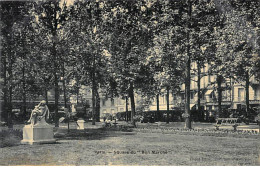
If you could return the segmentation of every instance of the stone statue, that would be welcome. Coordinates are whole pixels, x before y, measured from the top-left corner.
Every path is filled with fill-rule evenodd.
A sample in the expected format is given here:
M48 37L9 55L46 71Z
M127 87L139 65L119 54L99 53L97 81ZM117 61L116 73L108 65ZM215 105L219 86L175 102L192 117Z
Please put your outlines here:
M47 124L46 121L47 120L49 119L49 110L45 100L43 100L32 110L30 118L27 123L33 125L43 124Z
M36 144L51 143L55 143L56 141L55 137L54 139L53 127L47 123L46 122L46 121L49 117L49 110L46 104L46 102L47 101L43 100L32 110L30 118L28 121L29 125L25 125L23 128L23 140L21 140L21 143L24 144Z

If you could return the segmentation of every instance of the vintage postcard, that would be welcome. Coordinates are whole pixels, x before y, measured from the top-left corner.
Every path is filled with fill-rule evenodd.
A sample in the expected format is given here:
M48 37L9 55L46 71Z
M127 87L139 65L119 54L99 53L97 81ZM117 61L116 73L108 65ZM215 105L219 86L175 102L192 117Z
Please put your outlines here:
M35 1L25 0L0 0L0 57L0 166L7 166L260 166L260 160L260 43L260 0L39 0Z

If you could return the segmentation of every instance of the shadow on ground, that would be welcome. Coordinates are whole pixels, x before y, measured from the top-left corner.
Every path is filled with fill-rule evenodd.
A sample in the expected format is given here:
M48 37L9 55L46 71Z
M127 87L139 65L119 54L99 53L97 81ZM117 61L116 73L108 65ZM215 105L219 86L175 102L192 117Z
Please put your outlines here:
M68 132L67 130L60 130L55 133L54 136L57 140L103 140L109 137L119 137L123 135L134 135L137 133L130 131L122 131L114 129L104 128L100 128L96 129L88 129L82 130L72 129Z

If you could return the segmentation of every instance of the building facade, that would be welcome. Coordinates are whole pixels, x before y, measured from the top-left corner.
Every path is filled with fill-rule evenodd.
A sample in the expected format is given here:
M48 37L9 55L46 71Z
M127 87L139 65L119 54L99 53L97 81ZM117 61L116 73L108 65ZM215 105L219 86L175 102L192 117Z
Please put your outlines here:
M221 86L222 90L222 100L221 104L223 108L236 109L240 109L246 106L246 97L245 82L238 82L233 78L225 78L222 82ZM209 65L205 63L205 67L201 68L200 73L201 71L200 78L200 90L201 94L200 99L201 109L206 110L216 110L218 106L217 78L217 76L209 74ZM251 108L260 106L260 84L254 77L250 78L249 93L249 103ZM191 101L190 108L195 108L198 104L198 77L196 73L191 73L191 96L190 94ZM185 88L184 83L181 87L181 91L176 93L175 94L173 102L174 102L174 108L182 103L184 104ZM196 65L194 62L192 65L192 70L197 69Z
M243 109L246 105L246 97L245 82L241 82L239 83L234 80L234 78L225 78L222 82L221 86L222 88L222 100L221 104L223 109ZM217 110L218 105L217 79L216 75L209 74L209 65L205 63L205 65L200 71L200 89L201 93L200 100L201 110ZM110 98L106 96L102 96L102 92L100 92L100 117L104 116L108 114L114 115L119 112L126 112L126 101L124 97ZM177 108L184 109L185 99L185 84L181 85L181 86L179 91L170 91L169 102L170 108L171 110ZM256 107L259 111L260 103L260 83L253 78L250 79L249 94L249 103L251 108ZM190 87L191 91L190 96L191 99L190 104L191 109L198 109L198 77L196 73L191 73L191 83ZM157 110L157 104L156 97L150 100L149 104L145 106L143 100L146 99L141 96L137 91L135 94L135 99L136 109L144 105L146 111L153 111ZM159 110L167 110L166 91L162 91L159 97ZM86 88L87 92L85 92L87 98L91 107L91 90L88 88ZM131 111L130 103L130 99L128 99L128 111ZM196 69L196 64L192 62L192 70Z

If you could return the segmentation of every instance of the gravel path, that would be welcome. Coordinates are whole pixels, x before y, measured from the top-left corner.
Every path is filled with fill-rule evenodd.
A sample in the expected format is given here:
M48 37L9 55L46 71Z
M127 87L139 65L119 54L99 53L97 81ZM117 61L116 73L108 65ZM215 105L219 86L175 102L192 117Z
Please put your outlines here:
M189 135L173 134L153 133L131 132L109 131L96 128L88 129L84 131L71 130L70 134L66 134L66 129L61 128L57 132L56 137L58 140L56 144L30 145L22 145L11 147L0 148L0 165L88 165L173 165L260 165L260 160L259 156L260 152L259 141L259 137L249 138L223 137Z

